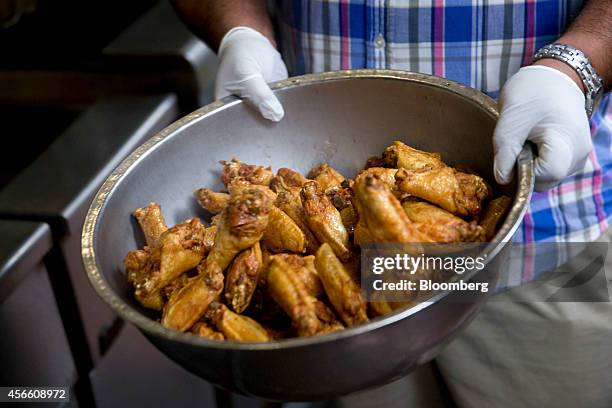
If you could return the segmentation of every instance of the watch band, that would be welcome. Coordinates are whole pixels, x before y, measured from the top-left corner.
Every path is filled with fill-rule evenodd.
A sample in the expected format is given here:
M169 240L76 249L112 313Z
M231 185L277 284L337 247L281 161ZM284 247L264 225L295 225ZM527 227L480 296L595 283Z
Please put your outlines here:
M533 62L543 58L550 58L562 61L574 69L582 81L586 90L585 101L585 109L589 118L590 118L603 94L603 81L597 73L586 55L578 49L568 45L555 43L546 45L539 50L534 56Z

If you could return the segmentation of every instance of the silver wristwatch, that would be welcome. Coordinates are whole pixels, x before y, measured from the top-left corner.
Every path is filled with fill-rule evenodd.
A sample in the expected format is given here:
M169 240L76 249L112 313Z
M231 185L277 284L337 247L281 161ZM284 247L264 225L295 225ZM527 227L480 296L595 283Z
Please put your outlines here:
M597 107L603 95L603 82L600 76L596 72L587 56L579 50L569 45L555 43L544 46L535 54L533 60L534 62L543 58L552 58L564 62L574 69L581 79L586 90L585 109L589 118Z

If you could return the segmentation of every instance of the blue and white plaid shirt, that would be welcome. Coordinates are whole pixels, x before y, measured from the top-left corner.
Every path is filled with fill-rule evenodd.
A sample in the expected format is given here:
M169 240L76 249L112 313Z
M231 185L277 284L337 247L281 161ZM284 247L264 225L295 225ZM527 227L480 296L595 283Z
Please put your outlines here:
M496 97L505 81L521 67L530 63L536 50L558 38L580 11L583 2L574 0L385 0L272 0L272 8L276 23L283 57L292 75L341 69L374 68L403 69L441 76L463 83ZM591 120L594 149L583 169L552 190L542 193L534 193L528 212L514 240L521 243L578 241L587 242L597 239L612 220L612 106L608 93ZM537 274L537 262L530 262L536 254L528 254L517 283L530 280Z

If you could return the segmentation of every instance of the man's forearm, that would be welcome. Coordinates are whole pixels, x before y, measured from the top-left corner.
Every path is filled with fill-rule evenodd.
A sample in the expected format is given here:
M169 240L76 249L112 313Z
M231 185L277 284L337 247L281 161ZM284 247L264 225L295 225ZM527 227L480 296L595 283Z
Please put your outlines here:
M559 38L557 42L573 46L581 50L587 55L597 72L603 79L605 88L609 90L612 86L612 0L589 0L582 11L564 35ZM581 88L583 88L581 81L575 72L561 61L548 59L542 59L535 64L552 66L564 72L574 79Z
M246 26L257 30L265 36L275 45L273 28L267 10L265 0L172 0L176 10L189 27L211 47L216 51L224 35L232 28L238 26Z

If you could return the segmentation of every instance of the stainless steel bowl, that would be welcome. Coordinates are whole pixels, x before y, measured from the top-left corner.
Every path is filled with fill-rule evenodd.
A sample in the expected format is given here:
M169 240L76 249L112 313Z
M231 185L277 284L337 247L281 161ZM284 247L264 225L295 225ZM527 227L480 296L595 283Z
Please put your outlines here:
M230 342L216 342L166 329L155 320L153 315L135 302L123 271L122 260L127 251L141 244L137 226L130 216L133 209L153 201L160 203L169 225L201 213L192 197L192 191L201 186L220 187L218 160L236 157L249 163L291 167L303 171L325 160L345 174L354 174L369 156L378 154L394 140L400 139L420 149L440 152L450 164L468 164L493 184L492 169L493 159L492 134L498 114L493 100L479 92L448 80L410 72L379 70L354 70L302 76L277 83L273 88L286 110L286 117L278 124L266 121L238 99L231 97L208 105L179 120L153 137L134 152L108 177L96 196L87 215L82 238L82 255L90 281L98 293L119 316L138 327L163 353L197 375L222 387L248 395L274 400L313 400L333 397L383 384L397 378L430 359L474 316L485 296L454 303L457 293L439 293L429 302L373 321L367 324L324 336L293 339L262 344L241 344ZM486 249L490 260L504 247L519 224L529 199L533 184L532 150L525 148L519 158L514 184L499 189L514 198L514 204L495 239ZM484 271L466 278L494 281L495 275Z

